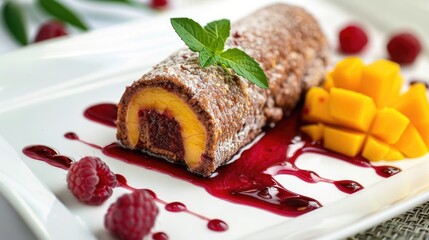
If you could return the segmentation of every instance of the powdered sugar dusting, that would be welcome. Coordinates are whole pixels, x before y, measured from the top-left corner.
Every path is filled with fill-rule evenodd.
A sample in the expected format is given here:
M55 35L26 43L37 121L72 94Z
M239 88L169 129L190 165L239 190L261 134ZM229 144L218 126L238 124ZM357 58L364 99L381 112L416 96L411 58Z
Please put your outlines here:
M198 60L198 54L186 49L181 49L157 65L132 86L128 88L120 104L126 105L131 97L141 88L153 86L165 86L182 97L195 111L200 117L207 129L208 135L205 156L212 160L210 172L229 159L242 147L253 139L262 131L262 127L269 123L278 121L284 115L289 113L297 103L303 91L312 85L318 84L322 79L327 57L327 43L315 19L301 8L283 4L275 4L260 10L234 24L226 48L239 47L260 63L268 78L270 86L269 90L262 89L244 79L217 66L210 66L206 68L200 68ZM121 133L119 127L118 138L126 145L125 133Z

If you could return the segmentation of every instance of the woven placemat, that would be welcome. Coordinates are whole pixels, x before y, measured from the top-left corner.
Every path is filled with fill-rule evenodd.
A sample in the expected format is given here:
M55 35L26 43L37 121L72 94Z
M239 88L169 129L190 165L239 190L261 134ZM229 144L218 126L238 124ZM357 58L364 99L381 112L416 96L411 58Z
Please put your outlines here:
M360 233L347 239L352 240L361 239L370 240L385 240L389 239L402 240L402 239L411 240L421 239L428 240L429 238L429 201L409 211L381 224Z

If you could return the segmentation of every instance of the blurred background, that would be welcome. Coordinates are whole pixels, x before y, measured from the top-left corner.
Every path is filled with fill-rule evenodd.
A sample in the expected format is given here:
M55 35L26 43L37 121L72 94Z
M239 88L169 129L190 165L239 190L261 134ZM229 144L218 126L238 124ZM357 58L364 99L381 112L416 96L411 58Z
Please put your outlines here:
M137 19L152 18L159 15L212 1L218 2L223 0L0 0L0 54L12 51L28 44L47 39L64 35L76 35L85 32ZM375 24L380 23L378 27L386 30L411 29L419 34L424 40L429 39L429 30L426 25L429 11L429 1L423 0L404 1L400 0L379 0L375 1L367 0L359 1L325 0L363 16L365 21L369 21ZM54 20L59 20L65 24L59 25ZM422 45L427 45L425 40ZM82 25L76 25L79 21Z
M199 4L209 0L0 0L1 11L0 14L0 54L12 51L26 45L39 41L66 35L76 35L89 31L137 19L152 18L170 11Z

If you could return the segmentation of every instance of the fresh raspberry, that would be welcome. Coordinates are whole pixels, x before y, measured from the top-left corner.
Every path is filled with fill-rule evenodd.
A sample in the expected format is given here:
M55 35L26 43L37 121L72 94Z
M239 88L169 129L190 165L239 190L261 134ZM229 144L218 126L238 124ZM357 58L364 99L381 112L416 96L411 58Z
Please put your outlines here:
M399 33L392 36L391 37L387 45L387 49L391 60L396 62L400 64L410 64L414 62L421 50L421 45L419 41L412 33Z
M153 8L158 9L166 8L168 4L168 0L151 0L150 2L150 6Z
M34 42L38 42L49 39L58 37L63 36L68 34L66 30L64 25L60 22L55 20L51 20L51 21L46 22L39 27L41 28L39 28L35 39Z
M115 175L103 161L97 157L89 156L83 158L79 161L72 164L67 175L67 179L68 187L75 196L82 202L93 205L100 205L108 198L112 195L113 189L118 183Z
M363 29L359 26L355 25L349 25L340 30L339 35L339 40L340 50L344 53L351 54L360 52L366 45L368 43L368 39L367 35Z
M150 193L145 190L137 190L132 193L123 195L114 203L110 206L105 216L105 227L112 233L121 239L130 240L140 240L149 233L154 224L159 211Z

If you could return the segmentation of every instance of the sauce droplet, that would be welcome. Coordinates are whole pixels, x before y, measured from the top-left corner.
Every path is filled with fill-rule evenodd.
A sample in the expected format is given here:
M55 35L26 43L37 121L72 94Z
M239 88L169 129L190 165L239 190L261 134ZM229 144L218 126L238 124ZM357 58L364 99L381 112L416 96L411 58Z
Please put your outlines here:
M378 175L379 175L386 178L389 177L390 177L400 172L401 170L399 168L391 166L376 166L374 167Z
M363 189L363 186L360 184L354 181L348 180L341 180L339 181L334 181L334 185L340 190L346 193L350 193L348 194L354 193Z
M211 219L207 224L207 226L210 230L218 232L222 232L228 230L229 227L228 226L224 221L217 219Z
M153 240L168 240L169 238L167 234L163 232L157 232L153 234L152 237Z
M172 203L168 203L165 207L166 210L172 212L182 212L187 210L186 206L183 203L179 202L170 202Z

